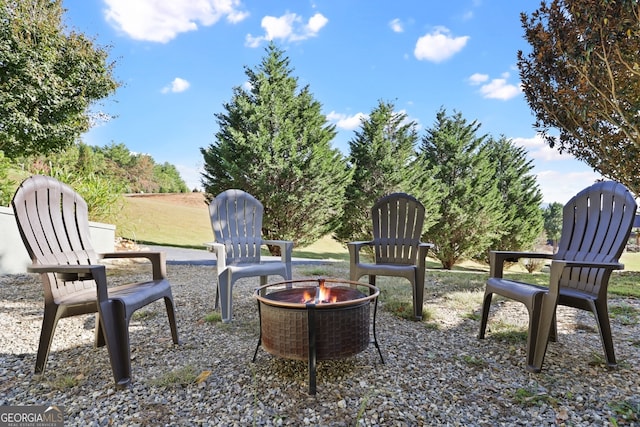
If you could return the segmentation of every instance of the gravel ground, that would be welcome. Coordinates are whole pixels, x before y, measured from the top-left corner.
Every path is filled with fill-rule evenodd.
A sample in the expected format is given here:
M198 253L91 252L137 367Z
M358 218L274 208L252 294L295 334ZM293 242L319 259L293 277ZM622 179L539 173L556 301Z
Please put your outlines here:
M168 265L177 311L181 346L173 346L162 301L154 303L133 319L131 326L133 382L129 390L115 391L106 348L93 348L94 316L83 316L60 320L44 376L33 375L42 312L41 287L36 275L0 275L0 405L63 405L67 425L90 426L125 425L200 425L213 426L282 425L346 426L491 425L639 425L640 409L640 302L632 299L612 299L611 305L630 307L626 316L617 316L612 323L619 368L610 372L602 363L602 351L592 315L559 307L559 341L550 344L542 374L525 372L525 341L508 334L501 337L495 328L506 323L525 326L527 317L525 307L512 302L495 303L486 340L476 340L481 290L444 295L434 291L438 285L428 278L425 303L434 316L427 322L406 321L380 309L376 321L377 335L386 363L382 364L374 346L348 359L318 362L317 395L309 396L307 363L280 359L260 349L255 364L251 360L257 343L259 323L256 302L252 295L256 280L240 280L234 290L234 321L230 324L207 321L205 316L213 311L215 274L212 266ZM321 267L336 277L345 277L348 266L342 265ZM294 277L309 277L310 267L294 266ZM122 271L131 267L115 267L114 281L122 280Z

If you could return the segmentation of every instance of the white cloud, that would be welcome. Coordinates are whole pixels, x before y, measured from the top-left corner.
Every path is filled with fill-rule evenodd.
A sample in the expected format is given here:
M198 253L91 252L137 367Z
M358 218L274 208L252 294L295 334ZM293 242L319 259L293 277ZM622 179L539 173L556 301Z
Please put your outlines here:
M294 13L287 13L280 17L268 16L262 17L261 26L266 33L261 36L254 36L248 33L245 39L245 45L249 47L257 47L264 41L270 41L278 39L285 41L300 41L316 36L323 27L328 23L328 19L320 13L315 13L305 24L300 16Z
M190 87L190 83L186 80L178 77L176 77L170 84L164 87L161 91L163 93L178 93L186 91Z
M393 31L397 33L400 33L404 31L404 27L402 21L401 23L400 19L396 18L389 22L389 26L392 30Z
M237 23L245 19L249 14L240 8L240 0L191 0L187 1L147 0L105 0L107 7L104 12L106 20L117 29L133 39L164 43L168 42L183 32L198 30L198 25L209 26L214 24L224 17L231 23Z
M414 51L415 57L419 60L426 60L438 63L448 59L464 48L470 36L452 37L449 30L443 27L438 27L433 32L420 37L417 41Z
M471 85L478 85L482 83L487 81L490 77L486 74L474 73L474 74L470 76L468 80Z
M507 100L519 95L522 91L521 86L508 83L507 80L509 76L509 72L504 72L500 78L489 80L489 76L485 74L475 73L469 77L468 81L470 85L475 85L473 86L481 85L480 92L484 98L493 99ZM488 81L490 81L487 84L481 84Z
M522 91L521 87L512 84L508 84L505 79L494 79L489 83L484 85L479 89L484 98L494 99L507 100L519 95Z
M561 154L556 148L551 148L540 133L531 138L512 138L513 143L526 149L530 157L537 160L546 161L553 161L572 160L574 157L566 153Z
M347 130L354 130L358 128L361 124L362 120L365 120L369 117L366 114L359 112L351 116L348 116L344 114L333 111L326 115L328 121L335 123L336 127L340 129Z

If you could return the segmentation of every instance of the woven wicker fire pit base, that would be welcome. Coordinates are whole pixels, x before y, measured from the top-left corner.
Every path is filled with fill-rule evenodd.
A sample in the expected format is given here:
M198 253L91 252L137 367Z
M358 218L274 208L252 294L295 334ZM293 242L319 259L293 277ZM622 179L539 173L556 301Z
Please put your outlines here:
M375 321L377 306L378 289L372 285L335 279L310 279L306 280L286 281L264 286L256 290L260 320L260 337L253 358L254 362L260 345L268 352L279 357L300 360L309 360L309 394L316 394L316 361L349 357L365 350L370 342L370 326L373 325L373 342L379 352L382 363L384 362L375 333ZM358 288L368 289L368 296L361 292ZM373 305L373 322L370 322L371 314L371 305Z

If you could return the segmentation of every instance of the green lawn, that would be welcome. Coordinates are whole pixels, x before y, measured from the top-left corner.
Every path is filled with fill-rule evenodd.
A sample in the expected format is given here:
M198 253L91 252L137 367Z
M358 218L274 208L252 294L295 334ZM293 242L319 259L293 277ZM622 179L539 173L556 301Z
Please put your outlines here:
M189 247L201 249L204 242L214 240L206 205L197 203L169 203L161 197L127 197L122 211L116 224L117 235L139 242L171 246ZM625 271L613 273L609 289L612 294L634 296L640 298L640 253L624 253L620 261L625 264ZM451 271L437 271L441 266L435 259L428 259L428 267L439 280L451 280L458 281L462 284L472 282L483 288L488 274L488 266L466 261ZM306 248L294 248L294 256L315 259L327 259L345 262L349 260L348 252L345 246L334 240L329 235ZM543 284L548 282L548 273L523 274L522 269L511 269L515 279Z

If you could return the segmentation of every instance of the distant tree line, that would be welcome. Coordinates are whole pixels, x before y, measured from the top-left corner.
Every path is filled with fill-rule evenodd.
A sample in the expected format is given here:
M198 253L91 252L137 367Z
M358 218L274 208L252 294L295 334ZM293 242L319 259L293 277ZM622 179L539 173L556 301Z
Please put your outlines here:
M0 201L4 206L8 205L18 183L16 179L9 179L10 175L18 177L33 174L40 174L52 176L72 186L87 201L91 219L98 221L111 221L121 206L121 196L126 193L165 193L188 192L189 190L175 166L166 162L161 164L156 163L150 155L133 153L123 144L112 144L101 147L90 146L81 143L68 147L62 151L50 153L46 155L34 155L9 159L0 154Z

